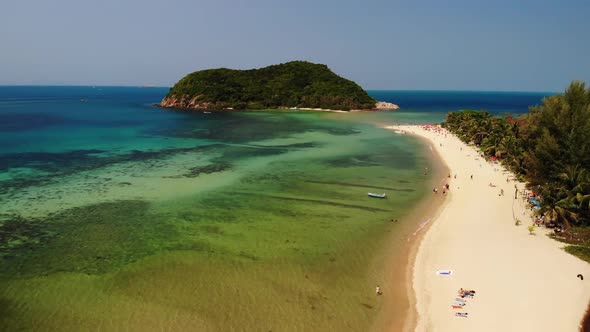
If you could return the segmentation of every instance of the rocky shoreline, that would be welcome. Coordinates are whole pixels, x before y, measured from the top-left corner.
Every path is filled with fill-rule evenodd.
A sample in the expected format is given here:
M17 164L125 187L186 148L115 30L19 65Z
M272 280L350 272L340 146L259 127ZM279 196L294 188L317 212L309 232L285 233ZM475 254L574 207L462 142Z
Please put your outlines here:
M399 109L399 106L395 104L387 102L382 101L378 101L375 106L375 109L378 110L395 110Z
M191 99L187 98L165 97L160 104L155 104L155 106L163 108L186 110L204 111L215 110L235 110L231 107L224 107L214 103L204 102L198 101L198 96ZM376 103L374 108L361 110L352 110L349 112L370 111L376 111L395 110L399 109L399 106L395 104L387 102L380 101ZM321 111L345 112L347 111L338 110L315 108L303 108L282 106L276 108L279 109L304 110Z

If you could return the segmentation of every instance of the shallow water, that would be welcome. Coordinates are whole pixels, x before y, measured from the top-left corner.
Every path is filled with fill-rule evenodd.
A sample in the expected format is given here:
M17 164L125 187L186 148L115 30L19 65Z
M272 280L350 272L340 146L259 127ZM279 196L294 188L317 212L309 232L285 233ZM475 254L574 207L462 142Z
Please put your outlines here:
M156 89L101 88L101 92L86 90L35 92L31 98L0 99L0 116L4 121L0 149L0 330L49 330L76 331L90 329L121 330L366 330L374 321L381 304L372 291L383 275L373 259L384 243L399 235L400 245L411 226L388 221L403 218L426 191L428 161L413 140L376 127L372 118L358 115L355 121L345 121L332 114L280 112L261 112L210 114L175 112L151 107L163 93ZM387 200L369 199L366 192L387 192Z

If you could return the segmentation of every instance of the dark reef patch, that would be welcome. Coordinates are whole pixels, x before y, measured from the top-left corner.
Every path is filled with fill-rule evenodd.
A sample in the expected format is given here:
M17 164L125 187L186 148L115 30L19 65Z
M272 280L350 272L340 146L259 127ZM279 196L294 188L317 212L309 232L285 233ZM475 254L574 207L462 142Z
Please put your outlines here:
M34 186L41 186L53 183L57 177L72 175L80 172L89 171L117 164L129 162L140 162L150 160L156 160L170 156L179 153L202 151L218 148L224 146L219 144L214 144L210 145L185 148L172 148L153 151L145 151L133 150L127 153L115 155L99 156L105 151L99 150L79 150L55 153L17 153L0 155L0 171L5 171L11 168L28 168L42 172L34 176L15 177L9 180L0 181L0 194L4 194L13 189L19 189Z
M416 169L416 162L411 153L403 150L393 145L389 145L381 143L382 147L377 151L371 154L363 154L353 155L330 159L324 161L325 164L334 167L371 167L376 166L391 167L397 169Z
M325 132L329 134L339 136L352 135L361 133L361 131L357 129L351 128L326 128L328 129L323 129L319 131Z
M210 174L214 173L221 172L232 169L233 166L230 163L222 162L221 163L217 163L204 166L190 168L187 173L183 174L181 177L189 178L193 178L197 177L202 174Z
M68 168L98 158L95 154L100 154L106 152L102 150L91 149L89 150L77 150L57 153L43 152L32 152L16 153L0 155L0 171L5 171L9 169L18 167L29 168L50 172L58 170L60 168Z
M149 212L149 203L142 201L119 201L108 203L103 203L70 209L43 219L29 219L13 216L0 222L0 266L0 275L24 277L49 274L57 272L80 272L90 274L101 274L133 262L159 251L190 247L205 248L201 245L195 246L191 241L177 242L181 237L175 226L165 218Z
M374 159L372 155L356 155L354 156L348 156L340 158L326 160L324 163L332 167L365 167L380 166L381 164Z
M294 149L311 148L319 145L313 142L307 142L284 145L271 146L255 145L231 145L219 143L185 148L170 148L153 151L147 151L133 150L129 152L115 155L102 155L106 152L102 150L79 150L63 152L46 153L38 152L17 153L0 155L0 172L15 168L27 168L40 172L34 176L27 175L20 177L16 176L8 180L0 181L0 195L15 189L20 189L35 186L42 186L54 183L57 177L72 175L80 172L89 171L122 163L158 160L180 153L203 152L218 150L223 155L213 160L215 164L210 166L192 168L185 174L172 177L195 177L201 174L207 174L231 169L233 161L237 159L282 154Z

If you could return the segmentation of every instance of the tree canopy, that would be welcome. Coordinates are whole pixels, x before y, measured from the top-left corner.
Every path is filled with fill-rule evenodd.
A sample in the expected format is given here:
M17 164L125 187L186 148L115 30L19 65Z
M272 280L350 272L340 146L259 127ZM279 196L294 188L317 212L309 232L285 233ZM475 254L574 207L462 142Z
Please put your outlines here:
M184 77L172 87L165 99L175 99L181 101L181 104L204 105L213 109L231 108L238 109L256 109L286 107L326 108L343 110L358 109L369 109L375 107L376 100L371 97L358 85L354 82L343 78L334 73L325 65L301 61L295 61L282 64L274 65L258 69L244 70L235 70L223 68L198 71Z

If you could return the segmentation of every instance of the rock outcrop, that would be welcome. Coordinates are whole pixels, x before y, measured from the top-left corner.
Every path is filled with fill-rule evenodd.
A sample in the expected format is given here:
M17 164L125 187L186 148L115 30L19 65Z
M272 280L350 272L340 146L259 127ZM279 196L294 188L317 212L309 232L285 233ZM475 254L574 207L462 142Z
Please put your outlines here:
M189 96L185 96L179 97L173 96L175 97L168 97L164 98L158 106L165 108L188 109L208 109L211 105L211 103L198 101L198 97L189 98Z
M375 104L375 110L395 110L399 109L399 106L395 104L387 102L380 101Z

